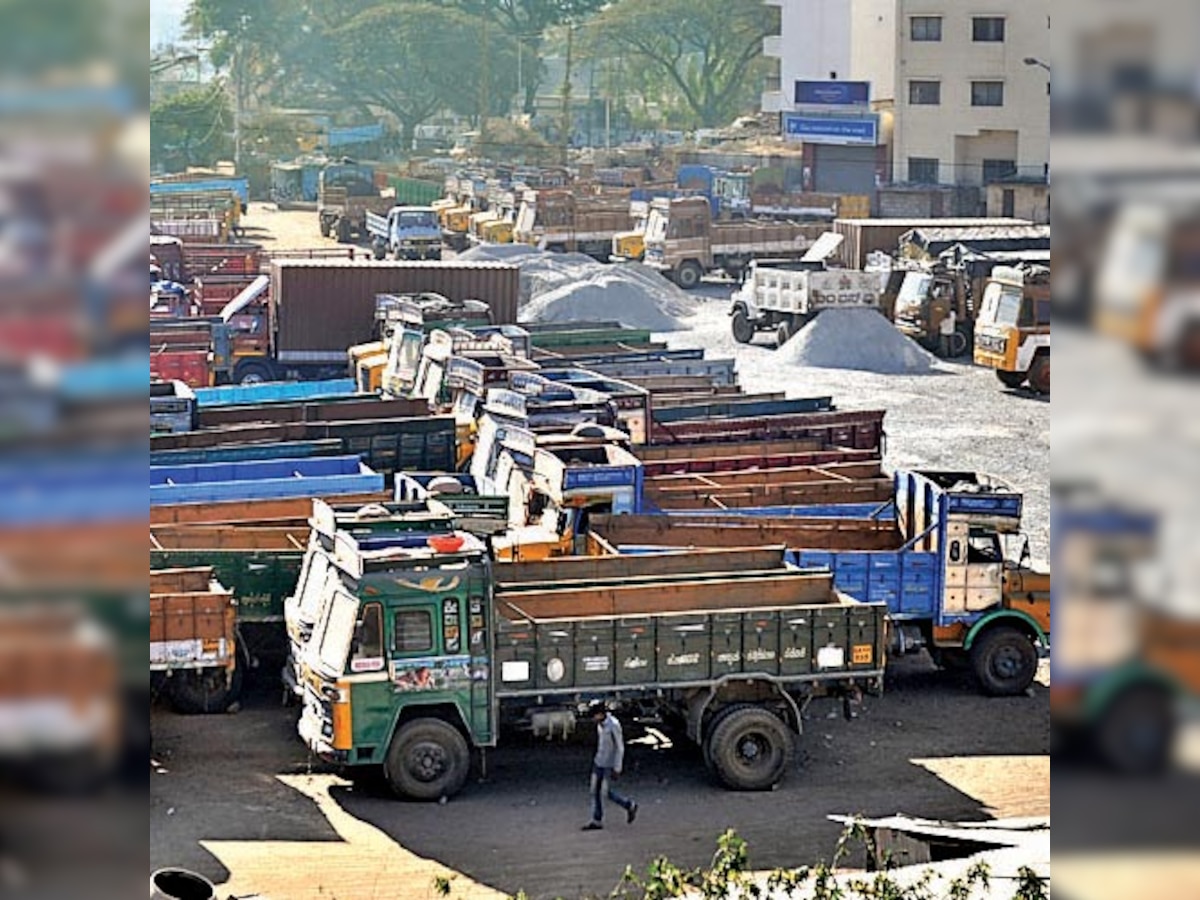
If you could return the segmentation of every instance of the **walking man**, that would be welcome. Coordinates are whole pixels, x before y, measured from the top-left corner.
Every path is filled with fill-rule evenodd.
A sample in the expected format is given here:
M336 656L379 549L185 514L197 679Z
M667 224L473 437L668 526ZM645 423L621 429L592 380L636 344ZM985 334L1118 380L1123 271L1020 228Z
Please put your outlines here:
M949 358L955 353L954 340L957 323L956 312L951 307L939 325L939 343L940 355L944 358Z
M623 764L624 748L622 729L618 720L608 712L604 702L597 700L589 704L589 711L597 726L598 745L593 764L590 783L591 819L582 829L587 831L603 829L603 795L626 811L627 823L633 824L637 815L639 805L631 799L621 795L611 787L611 781L621 774Z

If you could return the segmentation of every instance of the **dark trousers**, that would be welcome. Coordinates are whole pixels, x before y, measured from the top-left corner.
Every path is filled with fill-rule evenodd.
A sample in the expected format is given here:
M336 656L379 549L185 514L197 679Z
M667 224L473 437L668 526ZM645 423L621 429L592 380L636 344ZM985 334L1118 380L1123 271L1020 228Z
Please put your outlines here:
M634 805L632 800L620 794L611 787L611 781L612 769L593 765L590 783L590 794L592 806L592 821L600 824L603 820L603 796L606 795L609 800L628 811Z

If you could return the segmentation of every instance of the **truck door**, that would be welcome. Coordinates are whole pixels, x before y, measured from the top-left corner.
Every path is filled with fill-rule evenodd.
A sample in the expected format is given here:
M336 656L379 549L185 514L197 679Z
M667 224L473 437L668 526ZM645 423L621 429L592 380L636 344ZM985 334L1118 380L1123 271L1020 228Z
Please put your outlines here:
M986 529L973 529L965 522L950 521L947 526L947 538L944 550L945 580L943 611L949 615L965 615L1000 605L1002 594L1003 559L999 537L994 531Z

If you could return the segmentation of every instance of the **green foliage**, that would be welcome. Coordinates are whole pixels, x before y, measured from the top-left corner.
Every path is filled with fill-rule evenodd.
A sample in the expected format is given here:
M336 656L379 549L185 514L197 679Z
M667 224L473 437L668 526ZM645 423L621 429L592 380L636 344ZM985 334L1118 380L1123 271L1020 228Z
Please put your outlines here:
M329 53L317 73L345 103L366 109L374 106L389 112L400 122L402 147L410 147L414 128L446 106L465 115L478 115L485 101L490 109L502 102L505 107L516 86L516 43L502 34L487 36L487 53L480 52L485 32L482 21L458 10L428 3L392 2L370 8L324 32ZM486 72L487 92L479 88Z
M182 90L160 100L151 107L151 163L173 171L179 171L190 165L209 166L221 159L229 157L231 146L232 111L220 84Z
M1013 900L1049 900L1050 896L1047 881L1030 868L1023 866L1018 871L1018 888Z
M657 0L653 4L637 0L617 0L587 24L585 50L593 57L623 55L642 65L646 74L654 74L669 94L676 94L682 107L690 113L691 124L710 127L724 125L750 107L759 87L762 38L777 31L778 11L756 0Z

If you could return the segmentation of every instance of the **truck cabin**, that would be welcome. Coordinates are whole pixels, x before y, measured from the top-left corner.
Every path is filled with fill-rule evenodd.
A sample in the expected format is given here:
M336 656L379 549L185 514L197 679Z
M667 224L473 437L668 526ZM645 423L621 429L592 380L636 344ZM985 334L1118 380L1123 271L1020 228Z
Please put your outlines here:
M535 230L538 223L538 208L539 192L531 190L524 192L515 218L513 232L514 240L523 243L532 243L536 241Z
M439 227L436 210L432 207L416 206L398 206L392 208L388 213L389 226L394 232L423 231L436 232Z
M1050 324L1050 299L1049 270L1044 267L998 267L994 269L983 293L978 319L978 325L1010 330L1022 335L1048 332Z
M648 224L646 237L647 243L681 239L708 237L712 218L710 205L706 199L697 197L685 197L669 200L653 200L651 219ZM654 212L659 214L656 218Z
M969 287L960 274L939 269L922 269L905 272L894 303L894 318L899 328L907 333L931 337L936 336L941 323L953 310L958 321L964 323L970 318Z
M303 706L299 730L309 747L327 760L360 764L382 764L387 757L398 705L402 723L410 706L467 727L474 743L487 744L494 740L487 652L491 641L490 578L485 546L466 531L429 537L415 536L412 541L380 551L356 554L351 542L322 589L326 600L301 663ZM431 779L428 772L408 771L416 789Z
M640 260L644 252L644 240L647 229L650 213L650 205L648 201L642 200L632 200L630 204L630 217L634 224L630 230L616 233L613 237L613 257L618 260Z

